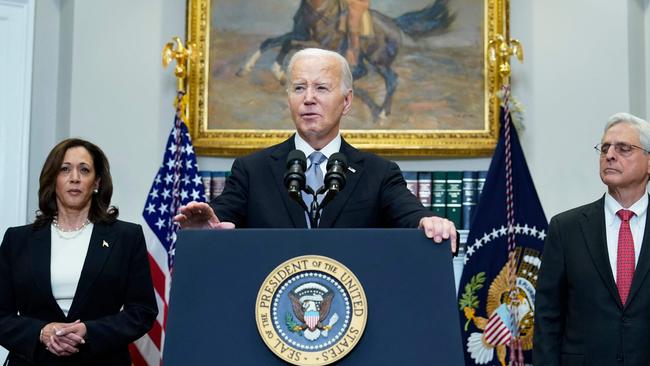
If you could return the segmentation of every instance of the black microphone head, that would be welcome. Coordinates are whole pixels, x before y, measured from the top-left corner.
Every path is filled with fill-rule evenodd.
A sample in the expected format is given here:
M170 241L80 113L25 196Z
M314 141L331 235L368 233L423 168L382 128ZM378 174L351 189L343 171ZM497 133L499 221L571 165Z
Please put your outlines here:
M344 171L347 169L348 165L346 156L342 153L339 152L332 154L328 160L328 162L326 168L328 170L330 170L333 165L337 162L341 165L342 165Z
M304 153L299 150L293 150L288 155L286 164L287 166L287 170L284 176L284 183L288 190L290 195L295 198L300 198L300 191L305 188L306 180L305 172L306 166L306 158Z
M330 156L327 165L327 171L324 178L325 186L331 191L335 193L343 189L346 185L346 181L347 159L344 154L340 153L335 153Z
M301 166L303 171L306 170L306 157L304 153L300 150L297 150L297 149L290 152L287 157L286 163L286 167L288 168L297 163Z

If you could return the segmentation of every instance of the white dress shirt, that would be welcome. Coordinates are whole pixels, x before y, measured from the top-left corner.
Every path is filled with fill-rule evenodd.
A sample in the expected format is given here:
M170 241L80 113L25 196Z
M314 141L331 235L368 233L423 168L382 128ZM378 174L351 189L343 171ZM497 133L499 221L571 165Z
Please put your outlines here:
M621 225L621 220L616 214L619 210L624 209L609 193L606 193L604 204L606 231L607 241L607 246L610 264L615 281L616 279L617 263L618 241L619 230ZM636 213L629 221L634 243L635 261L635 268L638 261L643 239L648 205L648 193L646 192L641 198L627 209Z
M339 132L334 139L319 151L328 159L333 153L339 152L341 146L342 140ZM316 150L312 147L303 139L302 139L297 132L295 135L294 141L296 149L301 150L305 155L308 158L310 154ZM324 164L320 164L320 169L322 170L323 176L325 176L326 170L326 163ZM307 158L307 169L304 171L307 171L311 165L311 161Z
M53 295L57 303L65 315L67 316L74 298L83 266L88 250L91 236L93 229L93 223L87 225L83 228L81 233L77 232L67 232L61 233L53 226L51 226L51 285Z

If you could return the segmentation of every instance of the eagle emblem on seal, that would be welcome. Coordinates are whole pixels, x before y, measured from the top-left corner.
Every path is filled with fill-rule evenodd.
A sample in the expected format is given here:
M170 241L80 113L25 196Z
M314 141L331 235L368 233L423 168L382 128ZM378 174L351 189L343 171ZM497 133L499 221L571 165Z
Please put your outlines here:
M473 322L479 332L471 332L466 344L468 352L476 364L487 364L493 361L495 349L499 365L506 366L506 347L517 333L523 350L527 351L532 349L534 322L534 310L535 290L537 283L537 276L541 263L541 253L534 249L517 247L515 254L515 259L517 264L516 285L514 289L510 289L508 264L507 262L489 286L486 308L487 316L479 316L476 311L481 310L476 293L483 287L487 279L484 271L472 277L459 301L460 308L466 317L465 331L469 330L469 324Z
M292 332L301 333L305 339L312 341L317 339L321 336L327 337L329 331L338 320L338 314L334 313L329 319L329 323L325 324L328 318L334 294L328 287L315 282L307 282L297 287L288 293L288 296L291 301L293 313L299 323L296 323L291 314L287 314L286 318L288 327Z

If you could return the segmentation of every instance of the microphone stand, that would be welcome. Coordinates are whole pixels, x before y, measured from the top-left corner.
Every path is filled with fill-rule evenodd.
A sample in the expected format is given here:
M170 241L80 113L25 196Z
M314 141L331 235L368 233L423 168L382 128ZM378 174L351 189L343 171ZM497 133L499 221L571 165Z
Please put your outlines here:
M300 190L289 189L289 197L299 204L307 214L310 222L310 228L317 228L320 217L320 212L325 205L332 199L330 197L327 201L323 200L323 204L319 206L317 196L328 190L324 187L321 187L316 193L311 187L305 186L302 190L313 197L310 207L307 206L301 195ZM329 191L328 193L325 198L329 197Z
M310 221L310 228L317 228L319 224L320 214L323 209L340 191L346 184L337 179L332 179L328 184L329 188L325 185L320 187L317 192L314 192L312 188L308 186L305 186L304 192L312 195L313 198L309 212L307 210L306 206L301 197L299 197L303 207L308 214ZM321 203L318 202L317 196L324 193L326 193Z
M310 221L310 228L317 228L319 224L320 216L322 210L332 199L335 194L334 194L324 186L320 187L315 193L311 187L306 186L305 189L306 192L312 195L313 199L309 210L306 209L306 205L303 203L308 214ZM327 192L326 196L324 197L323 202L319 204L317 196L324 193Z

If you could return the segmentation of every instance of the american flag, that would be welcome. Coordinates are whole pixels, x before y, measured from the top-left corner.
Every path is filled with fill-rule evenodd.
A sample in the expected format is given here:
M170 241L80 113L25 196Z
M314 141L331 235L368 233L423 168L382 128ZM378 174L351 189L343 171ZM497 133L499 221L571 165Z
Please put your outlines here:
M173 218L179 207L191 201L205 201L202 182L198 170L197 162L189 132L185 123L186 99L184 93L178 92L174 124L167 142L162 163L155 178L148 194L143 212L143 217L152 233L146 235L150 266L159 312L153 327L147 334L129 346L134 366L162 364L162 355L171 281L171 276L174 260L177 224L173 222Z

